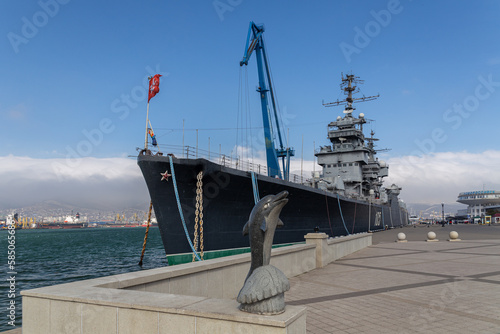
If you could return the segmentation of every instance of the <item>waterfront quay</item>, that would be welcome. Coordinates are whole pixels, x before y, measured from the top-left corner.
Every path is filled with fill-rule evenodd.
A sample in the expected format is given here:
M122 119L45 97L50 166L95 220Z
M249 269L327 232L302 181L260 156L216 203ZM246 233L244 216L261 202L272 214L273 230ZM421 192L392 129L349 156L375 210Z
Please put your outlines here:
M497 308L500 294L500 226L456 225L433 225L429 227L424 225L394 229L370 234L370 245L362 247L366 239L363 235L344 238L358 243L358 249L345 251L348 255L333 259L318 254L318 244L326 241L319 236L309 236L308 244L274 251L272 259L278 267L285 268L291 284L291 290L285 294L287 309L283 315L253 317L236 309L237 304L231 296L239 290L248 269L245 254L232 257L230 267L219 260L181 266L176 270L195 274L182 283L180 277L169 268L126 274L95 280L93 284L85 283L28 291L27 298L55 298L47 302L38 301L30 306L23 323L24 333L59 333L56 325L76 333L168 333L175 329L170 324L180 325L179 321L165 322L165 313L170 317L181 316L183 325L190 322L197 333L222 333L249 332L260 333L263 325L272 325L274 329L264 332L314 333L500 333L500 313ZM100 321L89 322L83 316L91 310L85 305L105 305L114 308L112 312L94 314L92 319ZM131 323L121 316L130 313L135 308L141 314ZM461 241L449 242L449 231L458 231ZM395 243L398 233L406 233L408 243ZM64 317L65 308L56 308L58 304L70 307L70 311L76 318ZM438 242L426 242L429 231L436 232ZM109 326L110 331L89 331L90 326ZM291 266L287 260L301 258L301 266ZM203 277L218 279L201 280L202 285L193 281ZM197 267L204 267L207 273L202 275ZM45 323L41 316L46 313L49 321ZM55 319L51 308L60 312ZM176 333L185 333L179 327L175 327ZM36 314L36 318L29 319L29 313ZM280 329L281 324L294 327ZM101 293L94 293L94 284ZM119 330L123 324L128 331ZM32 308L42 304L48 307ZM336 238L340 244L344 243L341 238ZM133 298L130 307L125 305ZM140 290L144 295L138 298ZM150 307L151 299L155 305Z
M291 290L286 295L287 305L307 306L307 333L315 334L332 333L500 333L500 313L499 309L500 291L500 226L460 225L430 225L414 226L374 233L372 246L337 260L322 268L291 278ZM457 231L462 241L448 242L450 231ZM428 231L436 232L438 242L426 242ZM396 243L397 236L401 232L406 234L408 243Z

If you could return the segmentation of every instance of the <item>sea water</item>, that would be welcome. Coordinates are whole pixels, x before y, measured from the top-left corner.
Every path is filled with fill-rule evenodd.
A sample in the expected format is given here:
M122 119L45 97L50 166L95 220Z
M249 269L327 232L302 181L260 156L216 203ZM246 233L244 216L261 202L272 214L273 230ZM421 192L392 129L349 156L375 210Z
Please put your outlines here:
M160 235L157 227L150 227L142 268L138 265L142 249L146 228L137 227L135 228L96 228L45 230L40 229L28 230L16 230L11 234L6 230L0 230L0 254L5 254L0 257L3 278L0 279L0 332L22 326L22 316L21 291L30 289L88 279L166 266L167 262ZM16 262L12 266L13 254ZM13 313L15 320L11 321Z

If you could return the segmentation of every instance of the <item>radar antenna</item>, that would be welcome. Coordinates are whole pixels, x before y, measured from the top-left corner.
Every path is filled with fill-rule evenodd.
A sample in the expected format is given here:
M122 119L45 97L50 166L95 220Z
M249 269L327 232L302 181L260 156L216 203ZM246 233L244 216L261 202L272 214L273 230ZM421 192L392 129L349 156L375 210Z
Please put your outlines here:
M366 141L368 141L368 148L373 150L375 152L386 152L392 150L387 148L381 149L374 149L374 141L378 141L379 139L373 137L375 133L374 133L373 129L370 133L370 138L365 138Z
M341 78L342 82L340 85L341 88L347 96L345 100L339 100L332 102L322 104L327 107L337 106L344 103L347 103L345 108L344 113L348 114L352 113L355 108L351 104L359 102L371 101L376 99L381 95L371 96L365 96L358 98L353 98L353 94L359 93L359 87L352 84L362 84L365 82L352 74L346 75L344 78L343 72Z

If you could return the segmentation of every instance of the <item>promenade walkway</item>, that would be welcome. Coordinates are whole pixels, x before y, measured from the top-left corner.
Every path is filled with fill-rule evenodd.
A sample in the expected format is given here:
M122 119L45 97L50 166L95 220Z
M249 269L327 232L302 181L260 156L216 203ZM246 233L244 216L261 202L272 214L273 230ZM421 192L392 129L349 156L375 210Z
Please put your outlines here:
M500 226L478 226L456 225L443 227L434 225L430 227L422 226L390 230L373 234L373 246L336 261L323 268L292 278L291 289L285 296L288 305L302 305L308 307L307 320L307 332L316 334L331 333L500 333ZM452 242L446 241L451 230L457 231L462 241ZM425 242L428 231L435 231L440 242ZM395 243L399 231L407 235L408 243Z

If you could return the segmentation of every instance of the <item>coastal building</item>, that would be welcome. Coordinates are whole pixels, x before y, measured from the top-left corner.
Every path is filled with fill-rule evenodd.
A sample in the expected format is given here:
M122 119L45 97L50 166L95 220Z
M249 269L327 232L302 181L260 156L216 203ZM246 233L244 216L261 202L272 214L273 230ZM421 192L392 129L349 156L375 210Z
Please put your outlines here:
M481 191L476 191L464 192L460 193L458 197L457 202L468 205L466 212L463 212L463 215L467 215L468 218L472 219L476 222L481 219L487 215L487 211L493 209L500 209L500 191L488 190L483 190Z

